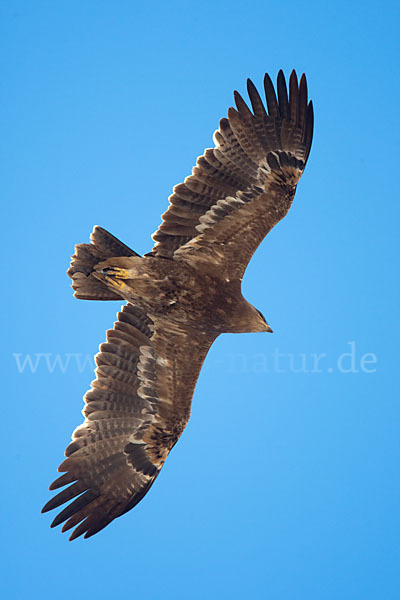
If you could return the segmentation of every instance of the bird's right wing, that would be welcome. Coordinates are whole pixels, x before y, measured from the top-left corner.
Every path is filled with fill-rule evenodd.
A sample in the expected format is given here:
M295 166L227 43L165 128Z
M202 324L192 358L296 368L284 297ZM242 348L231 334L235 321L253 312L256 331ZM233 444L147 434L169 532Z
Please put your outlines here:
M107 342L101 345L97 360L96 378L85 396L84 421L73 433L72 441L65 451L66 458L58 470L65 473L50 485L51 491L68 485L42 508L46 512L72 500L54 519L52 527L64 522L63 531L76 527L70 538L74 539L83 534L89 537L132 508L143 498L156 478L170 451L182 433L189 419L193 392L203 361L215 337L153 317L137 306L128 303L119 314L113 329L107 332Z

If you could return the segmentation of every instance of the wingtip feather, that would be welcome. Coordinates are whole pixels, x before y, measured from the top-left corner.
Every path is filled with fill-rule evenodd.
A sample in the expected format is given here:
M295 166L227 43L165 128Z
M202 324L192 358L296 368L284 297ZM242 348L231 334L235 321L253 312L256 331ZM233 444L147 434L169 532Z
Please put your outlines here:
M247 89L248 93L251 103L254 115L262 119L267 116L263 102L256 87L250 78L247 81Z
M283 72L281 68L278 73L277 82L277 86L278 98L280 113L282 118L288 117L288 109L289 105L287 89L286 81Z
M268 110L269 115L273 118L277 117L279 114L279 109L277 100L274 86L272 81L268 73L265 73L264 80L264 86L265 94Z

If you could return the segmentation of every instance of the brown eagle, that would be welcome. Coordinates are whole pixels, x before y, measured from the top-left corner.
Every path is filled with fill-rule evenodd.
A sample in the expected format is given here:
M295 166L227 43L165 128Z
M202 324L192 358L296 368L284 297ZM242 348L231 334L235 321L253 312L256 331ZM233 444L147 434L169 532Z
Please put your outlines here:
M72 500L54 519L52 526L64 523L62 532L75 527L70 540L84 534L90 537L136 505L151 487L168 455L182 433L189 419L193 392L202 364L213 341L222 333L231 333L272 331L262 314L244 299L241 292L241 281L249 260L264 237L288 212L309 155L313 132L313 108L307 97L307 85L304 73L299 84L295 71L290 74L289 93L281 70L277 78L277 96L269 75L264 78L267 111L253 83L247 80L252 112L239 93L235 92L236 109L229 107L228 118L222 119L214 136L215 146L199 157L191 175L174 188L160 226L153 237L156 243L151 252L142 257L100 227L95 227L89 244L77 244L69 272L76 298L91 300L127 300L96 357L96 378L85 395L84 422L75 431L65 452L66 458L58 468L63 474L50 485L51 491L68 485L45 505L43 513Z

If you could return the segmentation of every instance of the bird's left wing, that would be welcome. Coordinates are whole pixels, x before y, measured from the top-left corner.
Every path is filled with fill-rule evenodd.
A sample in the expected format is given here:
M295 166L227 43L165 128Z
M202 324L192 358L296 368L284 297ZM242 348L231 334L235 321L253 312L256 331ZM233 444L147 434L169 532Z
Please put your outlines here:
M163 222L153 236L156 243L150 255L183 260L209 271L214 267L219 276L231 279L241 279L249 260L259 244L271 228L285 216L291 205L298 181L305 167L311 147L313 128L313 113L312 102L308 103L306 77L302 76L299 84L295 71L290 76L288 93L284 76L280 70L277 80L277 95L268 74L264 80L264 84L268 113L253 83L248 80L248 90L253 112L248 107L240 95L235 92L236 110L230 107L227 119L222 119L214 137L216 145L214 149L209 149L199 158L191 176L174 188L169 207L162 217Z
M204 359L215 337L170 323L166 320L153 317L135 305L129 304L123 307L113 328L107 332L107 342L101 345L97 360L96 378L85 396L84 423L74 431L72 441L65 451L66 458L58 470L65 473L50 485L51 491L68 485L42 508L46 512L72 500L54 519L52 527L64 522L63 531L76 527L70 538L74 539L83 534L89 537L135 506L149 490L171 450L183 431L189 418L193 391Z

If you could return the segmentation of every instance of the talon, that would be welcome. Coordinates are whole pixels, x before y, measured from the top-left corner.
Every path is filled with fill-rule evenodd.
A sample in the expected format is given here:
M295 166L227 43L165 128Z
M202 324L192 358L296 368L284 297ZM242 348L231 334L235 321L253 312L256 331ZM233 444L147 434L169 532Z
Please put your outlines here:
M104 279L109 288L113 289L117 291L121 291L128 286L124 280L129 279L129 274L128 270L116 267L109 266L98 270L97 273L101 275Z
M120 268L116 267L104 267L106 268L100 270L100 274L101 273L106 276L111 278L122 279L129 279L129 272L125 269Z
M104 278L109 288L121 291L122 290L126 287L127 287L127 284L121 279L117 278L113 276L109 276L108 274L103 274Z

